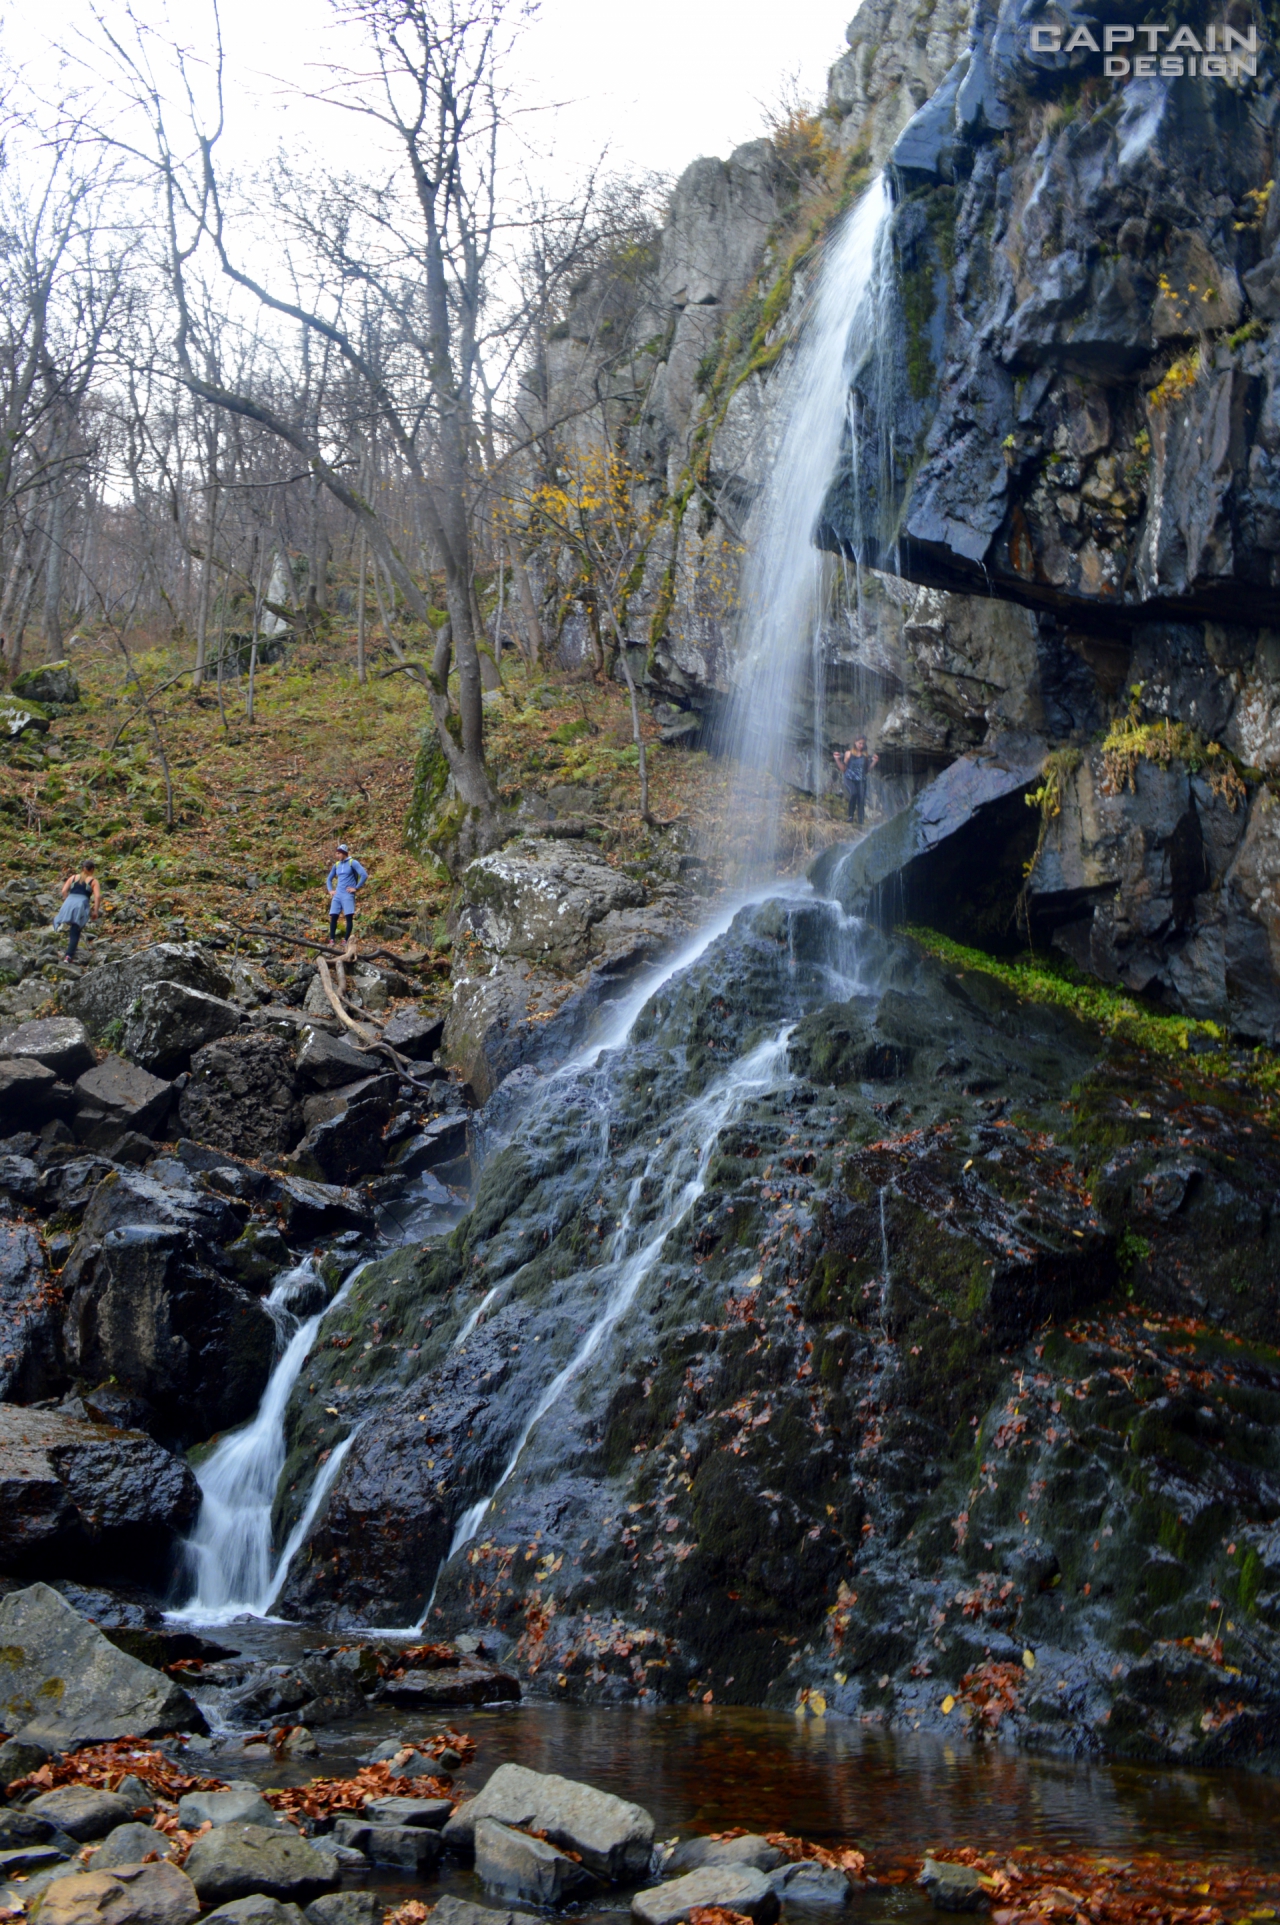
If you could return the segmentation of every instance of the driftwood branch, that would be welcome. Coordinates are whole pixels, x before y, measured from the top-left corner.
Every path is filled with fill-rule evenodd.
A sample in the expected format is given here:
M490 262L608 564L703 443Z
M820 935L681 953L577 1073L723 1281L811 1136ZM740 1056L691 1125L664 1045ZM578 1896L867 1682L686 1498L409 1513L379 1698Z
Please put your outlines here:
M406 957L383 947L356 954L353 940L342 953L342 961L370 961L382 959L413 969L428 967L437 969L451 967L451 959L446 955L430 951L416 957ZM309 949L328 956L333 952L329 943L290 934L267 927L228 922L228 926L241 932Z

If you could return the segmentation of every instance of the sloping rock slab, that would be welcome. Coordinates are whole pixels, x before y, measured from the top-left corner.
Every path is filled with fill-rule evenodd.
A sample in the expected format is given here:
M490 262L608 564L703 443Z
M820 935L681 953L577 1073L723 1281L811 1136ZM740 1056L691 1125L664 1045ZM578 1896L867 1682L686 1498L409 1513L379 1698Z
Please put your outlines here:
M150 1737L178 1730L205 1730L204 1717L188 1694L166 1677L120 1651L51 1588L39 1583L0 1599L0 1719L16 1735L59 1750L126 1736Z
M432 1909L432 1917L437 1925L536 1925L538 1915L517 1910L485 1907L447 1893L440 1898ZM328 1920L320 1920L314 1925L328 1925Z
M354 1190L290 1175L280 1179L273 1193L282 1229L291 1241L306 1242L313 1238L347 1229L368 1228L372 1220L372 1211Z
M175 1542L193 1526L200 1504L199 1488L190 1467L140 1432L114 1428L54 1412L0 1405L0 1563L9 1570L98 1577L109 1567L137 1576L163 1577Z
M542 1833L550 1842L578 1853L588 1868L615 1881L642 1876L649 1866L654 1836L654 1820L642 1807L596 1788L555 1774L543 1774L514 1763L500 1766L466 1810L466 1821L473 1831L485 1819ZM457 1837L451 1823L448 1837Z
M643 1925L681 1925L694 1909L716 1907L747 1916L757 1925L773 1925L780 1915L780 1901L767 1876L751 1867L709 1866L682 1877L637 1892L632 1900L631 1915Z
M1034 816L1018 800L1043 770L1048 747L1040 738L1010 735L993 747L961 757L914 797L910 805L854 845L836 845L824 851L807 873L817 893L839 900L847 910L874 915L910 913L916 895L931 898L931 919L937 918L942 846L949 844L957 857L970 853L980 871L991 868L990 815L1009 800L1022 816L1012 815L1012 827L1025 826L1034 842ZM962 836L974 846L968 852L959 845Z

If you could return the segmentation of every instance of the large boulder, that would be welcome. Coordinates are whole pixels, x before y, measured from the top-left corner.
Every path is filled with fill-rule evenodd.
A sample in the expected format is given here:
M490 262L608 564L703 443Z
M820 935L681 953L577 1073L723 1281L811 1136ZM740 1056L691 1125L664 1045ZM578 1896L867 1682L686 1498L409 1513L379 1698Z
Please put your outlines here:
M529 838L473 862L464 873L460 931L488 951L570 971L585 964L599 945L592 933L610 912L644 904L646 892L634 878L610 866L603 856L585 845Z
M0 1598L0 1718L15 1735L58 1750L130 1736L149 1737L179 1730L204 1730L204 1718L188 1694L167 1677L121 1651L46 1584L38 1583Z
M75 1111L75 1100L70 1086L60 1080L52 1069L29 1057L0 1058L0 1134L6 1135L24 1130L37 1129L54 1117L68 1118Z
M234 1823L218 1827L194 1840L185 1867L203 1904L217 1905L257 1893L284 1900L306 1900L336 1884L331 1859L295 1833L247 1823Z
M205 1045L193 1058L190 1077L180 1097L180 1114L184 1131L197 1140L244 1156L259 1157L287 1150L298 1140L301 1119L294 1088L294 1054L286 1041L266 1031L255 1031Z
M94 1384L110 1379L146 1400L155 1412L157 1434L180 1448L249 1419L258 1405L275 1357L275 1326L258 1297L221 1269L219 1249L239 1235L247 1211L245 1205L197 1189L188 1176L185 1188L141 1174L117 1172L103 1181L94 1193L61 1280L66 1301L63 1334L68 1369ZM175 1163L168 1170L186 1176Z
M77 1077L93 1067L96 1059L85 1026L75 1018L55 1017L30 1021L9 1029L0 1037L0 1058L26 1059L43 1064L64 1082L73 1083Z
M0 1564L7 1570L97 1578L112 1572L135 1581L141 1576L162 1582L168 1575L175 1543L193 1526L200 1504L199 1488L188 1465L139 1432L114 1428L55 1412L0 1404Z
M642 1876L649 1866L654 1836L654 1819L642 1807L586 1784L554 1774L540 1773L514 1763L500 1766L466 1809L467 1821L473 1829L489 1818L503 1825L536 1831L553 1844L575 1851L588 1868L616 1882Z
M233 985L228 977L197 943L166 943L154 945L131 956L91 968L62 997L67 1012L81 1018L91 1033L99 1036L114 1022L124 1022L134 1001L145 988L164 980L221 999L230 998Z
M142 987L129 1013L124 1031L123 1050L133 1061L157 1075L173 1077L188 1066L193 1052L239 1028L243 1012L235 1003L180 983L165 980Z
M125 1130L149 1137L163 1125L169 1114L173 1086L119 1055L108 1055L102 1062L79 1077L75 1085L77 1111L75 1128L78 1138L92 1148L111 1149L113 1140Z
M43 1249L35 1231L26 1224L0 1219L0 1399L9 1402L28 1402L51 1394L62 1373L60 1346L60 1304L56 1298Z
M26 1809L81 1843L101 1837L132 1818L133 1808L128 1800L110 1792L86 1785L68 1784L37 1796Z
M74 705L80 701L81 695L78 680L69 662L62 660L41 665L21 672L12 682L11 691L14 696L43 704Z
M199 1901L192 1883L183 1871L163 1859L153 1864L139 1864L85 1872L50 1881L40 1896L31 1914L45 1925L189 1925L199 1914Z
M179 1823L192 1832L207 1822L213 1828L232 1823L247 1823L276 1829L282 1822L263 1796L257 1785L248 1780L230 1781L222 1790L189 1792L180 1798L178 1808Z
M462 943L441 1044L442 1060L457 1068L483 1103L509 1072L523 1062L565 1056L584 1037L603 1000L617 993L619 983L668 949L686 929L687 893L666 885L651 902L642 886L584 844L530 837L470 864L463 876L463 899L457 922Z
M332 1037L320 1028L308 1028L297 1054L296 1067L298 1078L304 1083L318 1090L329 1090L367 1078L378 1059L356 1049L344 1039Z
M401 1056L412 1061L421 1062L429 1060L439 1047L443 1036L444 1019L442 1015L426 1015L414 1008L399 1009L382 1029L382 1040L393 1048Z

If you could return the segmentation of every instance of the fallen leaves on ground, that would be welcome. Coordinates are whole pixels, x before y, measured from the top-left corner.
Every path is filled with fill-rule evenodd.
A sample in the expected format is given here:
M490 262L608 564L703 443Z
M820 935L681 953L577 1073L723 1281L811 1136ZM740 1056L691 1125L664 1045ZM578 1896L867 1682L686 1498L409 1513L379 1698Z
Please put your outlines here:
M25 1790L44 1792L69 1784L78 1784L112 1791L120 1781L132 1774L159 1796L174 1800L188 1792L225 1789L222 1779L187 1773L151 1744L130 1737L95 1745L86 1746L47 1761L36 1770L12 1782L8 1788L10 1796Z
M385 1915L384 1925L423 1925L429 1915L429 1908L421 1900L407 1900Z
M689 1912L689 1925L752 1925L749 1916L720 1906L695 1906Z
M783 1854L790 1861L814 1862L826 1868L843 1870L850 1878L859 1878L864 1874L866 1862L865 1854L853 1848L827 1848L782 1832L770 1832L764 1834L768 1843Z
M968 1865L976 1870L993 1898L992 1925L1038 1925L1049 1919L1080 1925L1134 1925L1159 1919L1162 1925L1224 1925L1224 1921L1275 1916L1270 1907L1257 1911L1260 1899L1273 1903L1280 1888L1278 1874L1247 1867L1174 1860L1155 1853L1138 1853L1126 1858L1092 1858L1082 1854L1051 1856L1020 1850L1006 1857L960 1848L929 1853L937 1861Z
M448 1784L439 1778L423 1776L409 1778L395 1775L389 1761L363 1766L350 1778L315 1778L305 1786L265 1791L263 1795L276 1810L292 1818L300 1816L318 1820L344 1813L359 1813L371 1799L393 1796L425 1798L456 1798Z

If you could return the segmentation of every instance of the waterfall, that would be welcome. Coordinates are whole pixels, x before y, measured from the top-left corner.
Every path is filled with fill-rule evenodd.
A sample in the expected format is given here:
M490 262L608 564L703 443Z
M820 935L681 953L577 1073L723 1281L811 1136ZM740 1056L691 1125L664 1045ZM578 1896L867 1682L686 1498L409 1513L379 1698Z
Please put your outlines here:
M528 1413L494 1489L461 1515L445 1563L478 1533L487 1510L512 1475L532 1431L598 1351L631 1306L667 1240L703 1193L707 1169L724 1127L749 1099L775 1089L785 1068L786 1044L795 1023L789 1022L737 1062L700 1097L685 1107L650 1153L640 1174L632 1178L623 1215L612 1235L605 1268L614 1272L602 1309L567 1362L546 1386ZM655 1215L646 1218L642 1242L629 1250L642 1197L655 1180L660 1182Z
M761 805L760 777L776 783L791 774L819 795L827 779L821 652L831 584L840 565L815 546L814 535L829 488L837 472L849 412L849 387L855 353L865 350L875 326L874 294L888 230L889 190L879 175L827 242L809 311L804 317L775 413L782 426L764 491L749 523L729 733L729 749L745 767L740 795L729 817L736 835L756 820L746 859L755 870L772 867L777 849L777 809ZM797 770L797 710L807 676L812 682L813 726Z
M278 1560L272 1557L271 1511L286 1453L284 1421L288 1401L324 1318L344 1300L364 1265L355 1266L330 1304L300 1323L288 1306L304 1287L315 1283L314 1267L307 1261L279 1277L265 1303L280 1333L280 1351L253 1422L221 1439L196 1473L203 1499L199 1519L185 1549L194 1578L193 1596L174 1614L198 1622L225 1622L241 1614L266 1615L283 1585L294 1555L305 1539L356 1435L354 1431L332 1451L315 1480L308 1502Z

